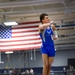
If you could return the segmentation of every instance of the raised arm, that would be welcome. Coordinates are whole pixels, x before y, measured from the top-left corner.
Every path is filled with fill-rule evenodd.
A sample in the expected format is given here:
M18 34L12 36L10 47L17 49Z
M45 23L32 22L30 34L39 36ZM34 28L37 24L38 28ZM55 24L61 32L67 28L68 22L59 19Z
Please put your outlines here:
M40 34L41 32L42 30L43 32L43 29L48 27L49 25L50 27L50 23L46 23L48 24L40 24L38 28Z

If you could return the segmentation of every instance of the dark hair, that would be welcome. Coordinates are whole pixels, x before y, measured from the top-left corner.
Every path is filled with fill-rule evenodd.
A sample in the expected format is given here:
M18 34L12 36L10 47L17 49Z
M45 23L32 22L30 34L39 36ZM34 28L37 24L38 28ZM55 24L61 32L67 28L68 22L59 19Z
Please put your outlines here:
M45 16L48 16L48 14L44 13L43 12L40 16L40 21L42 24L42 20L43 20Z

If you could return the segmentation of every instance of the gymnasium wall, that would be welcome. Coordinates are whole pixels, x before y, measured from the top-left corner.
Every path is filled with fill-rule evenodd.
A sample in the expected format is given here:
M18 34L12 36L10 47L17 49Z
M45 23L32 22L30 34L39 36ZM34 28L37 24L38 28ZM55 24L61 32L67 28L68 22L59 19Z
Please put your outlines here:
M43 65L40 51L37 51L36 54L36 58L34 58L34 54L32 52L33 60L31 60L31 53L29 52L27 52L27 54L20 53L22 54L18 53L14 53L10 55L9 60L7 59L7 55L4 53L2 53L2 59L0 60L4 61L4 64L0 64L0 69L3 69L9 67L7 66L14 68L24 68L37 67L43 67ZM68 51L70 50L63 51L65 50L61 51L60 49L60 51L56 51L56 55L53 63L52 66L59 66L57 67L62 66L67 66L68 64L68 58L75 58L75 51L73 50Z

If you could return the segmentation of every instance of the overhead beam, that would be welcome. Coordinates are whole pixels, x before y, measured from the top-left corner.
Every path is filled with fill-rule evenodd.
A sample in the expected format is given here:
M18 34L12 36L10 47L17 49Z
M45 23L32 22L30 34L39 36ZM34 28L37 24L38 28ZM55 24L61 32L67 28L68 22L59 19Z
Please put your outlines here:
M22 14L38 14L44 12L50 12L48 13L53 12L51 13L56 12L56 14L59 10L59 12L62 11L62 13L64 8L63 7L61 8L57 8L47 9L43 10L45 9L33 10L22 11L18 11L8 12L0 12L0 15L10 15L14 14L12 15L17 14L15 15ZM71 8L73 10L75 10L75 6L70 6L72 7L68 7Z
M71 41L61 41L55 42L55 45L58 45L63 44L61 45L66 44L71 44L75 43L75 41L73 40L69 40Z
M70 44L68 45L57 45L54 47L58 48L62 47L65 48L74 47L75 49L75 44Z
M57 3L61 3L61 0L37 0L35 1L27 1L15 2L2 3L0 3L0 8L5 8L18 7L31 6L35 6L33 5L37 6L36 5L40 6L38 5L50 4Z
M45 9L40 10L42 9L38 10L33 10L23 11L19 11L7 12L0 12L0 15L11 15L14 14L12 15L17 14L15 15L22 14L36 14L34 13L38 14L44 12L52 12L52 10L55 11L59 11L57 9L59 8L55 9L56 8L52 9L47 9L43 10Z

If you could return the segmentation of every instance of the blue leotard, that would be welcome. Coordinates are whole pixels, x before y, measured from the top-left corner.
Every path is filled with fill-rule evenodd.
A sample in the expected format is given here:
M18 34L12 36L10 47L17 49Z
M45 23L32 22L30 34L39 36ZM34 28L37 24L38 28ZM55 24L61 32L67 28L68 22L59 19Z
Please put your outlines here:
M53 31L51 25L49 28L45 28L40 34L40 36L42 40L41 52L42 54L46 54L50 57L56 56L55 55L55 53L54 42L52 38L53 34L54 36Z

